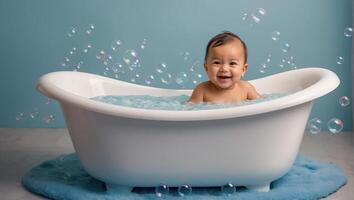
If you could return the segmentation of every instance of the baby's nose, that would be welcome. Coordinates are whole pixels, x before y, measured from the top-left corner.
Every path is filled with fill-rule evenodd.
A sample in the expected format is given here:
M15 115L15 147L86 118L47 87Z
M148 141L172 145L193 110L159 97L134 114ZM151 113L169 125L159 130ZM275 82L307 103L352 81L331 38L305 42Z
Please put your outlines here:
M227 70L227 66L228 65L225 64L221 65L220 69L219 67L220 71L226 71Z

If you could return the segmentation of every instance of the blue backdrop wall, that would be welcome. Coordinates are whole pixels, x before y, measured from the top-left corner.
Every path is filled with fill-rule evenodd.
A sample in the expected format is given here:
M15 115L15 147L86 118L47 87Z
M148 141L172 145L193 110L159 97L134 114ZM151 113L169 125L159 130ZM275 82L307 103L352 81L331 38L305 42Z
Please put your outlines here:
M246 1L223 0L219 1L207 0L180 0L176 1L154 0L150 1L136 0L108 1L78 0L47 1L43 0L22 1L18 0L0 0L0 22L1 26L0 37L0 89L2 94L0 100L1 111L0 116L0 127L66 127L58 105L40 95L35 89L36 82L40 76L48 72L63 70L76 70L94 73L146 85L146 80L151 75L155 76L155 81L150 85L168 88L182 88L173 80L182 72L189 74L189 80L184 83L184 88L194 88L193 80L198 81L198 72L205 78L202 63L206 44L212 36L224 30L233 31L246 41L249 49L249 69L244 79L253 79L296 68L311 67L324 67L337 73L341 80L341 85L332 93L315 101L311 118L319 117L325 126L330 119L337 118L343 121L345 130L352 130L351 58L352 24L352 0L335 1L331 0L307 0L289 1L274 0L264 1L260 0ZM116 66L120 63L126 68L123 58L128 50L136 50L141 64L139 69L132 72L128 70L124 73L111 66ZM163 84L156 70L163 62L172 76L170 84ZM343 107L339 102L342 96L348 97L349 105Z

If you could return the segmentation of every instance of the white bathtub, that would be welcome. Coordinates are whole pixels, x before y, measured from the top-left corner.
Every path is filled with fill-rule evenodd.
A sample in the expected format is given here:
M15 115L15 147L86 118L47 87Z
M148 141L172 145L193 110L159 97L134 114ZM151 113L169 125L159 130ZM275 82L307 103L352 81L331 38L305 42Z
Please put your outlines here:
M86 171L94 177L107 183L109 191L120 190L130 190L134 187L150 187L162 185L173 186L178 186L186 184L194 187L205 186L219 186L231 183L237 186L245 186L251 190L262 191L269 191L270 183L284 175L291 167L296 157L303 135L311 109L313 100L326 94L335 89L339 84L339 79L333 72L320 68L305 68L277 74L251 81L260 93L290 93L292 94L274 100L232 108L192 111L178 111L146 110L113 105L91 100L89 98L102 95L144 95L172 96L184 94L190 95L192 90L178 90L164 89L142 86L87 73L66 71L49 73L41 77L36 88L43 94L58 101L62 108L74 147Z

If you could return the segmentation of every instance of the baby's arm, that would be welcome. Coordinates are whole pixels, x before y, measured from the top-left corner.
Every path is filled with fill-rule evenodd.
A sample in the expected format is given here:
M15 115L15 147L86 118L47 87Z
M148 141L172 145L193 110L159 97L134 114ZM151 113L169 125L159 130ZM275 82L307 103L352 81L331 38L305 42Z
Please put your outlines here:
M199 84L194 90L189 100L187 101L190 103L199 103L203 102L203 93L204 89L202 88L204 88L202 84Z
M256 90L254 86L251 84L247 82L247 99L251 100L260 98L261 96Z

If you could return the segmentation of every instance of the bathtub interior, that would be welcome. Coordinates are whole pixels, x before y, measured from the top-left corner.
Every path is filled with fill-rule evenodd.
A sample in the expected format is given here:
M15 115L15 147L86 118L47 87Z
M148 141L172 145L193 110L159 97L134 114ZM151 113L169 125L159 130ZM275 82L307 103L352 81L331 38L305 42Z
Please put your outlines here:
M61 73L52 74L51 83L62 90L81 97L90 98L97 96L112 95L142 95L165 96L176 96L184 94L190 96L193 90L167 89L145 86L126 82L101 76L86 73L76 72L59 72ZM249 81L249 82L253 84L259 93L263 94L280 93L284 93L291 94L300 91L313 85L321 79L321 75L314 73L303 73L305 72L295 70L273 75L258 79Z

